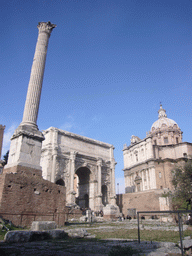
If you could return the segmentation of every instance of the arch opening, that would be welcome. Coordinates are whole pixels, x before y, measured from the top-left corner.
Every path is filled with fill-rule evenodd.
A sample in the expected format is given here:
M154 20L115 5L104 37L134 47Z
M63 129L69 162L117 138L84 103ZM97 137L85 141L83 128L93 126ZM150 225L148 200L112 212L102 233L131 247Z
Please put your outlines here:
M84 208L89 208L89 195L90 195L89 191L90 185L89 187L90 177L90 170L86 167L81 167L76 171L77 181L78 181L76 185L75 192L76 190L76 202L80 207L86 209Z
M107 189L107 186L106 185L102 185L102 203L105 207L108 203Z

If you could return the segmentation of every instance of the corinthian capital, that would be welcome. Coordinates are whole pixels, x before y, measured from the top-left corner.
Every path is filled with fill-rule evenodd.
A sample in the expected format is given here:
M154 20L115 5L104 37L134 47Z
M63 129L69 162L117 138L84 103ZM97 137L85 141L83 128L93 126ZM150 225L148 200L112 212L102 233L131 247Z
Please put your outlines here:
M97 161L97 165L100 166L102 165L102 158L98 158Z
M78 152L76 151L71 151L70 154L70 159L73 161L75 161L76 156Z
M115 167L116 163L117 164L113 159L111 162L111 169L113 169L114 171Z
M51 34L51 33L54 27L55 29L56 25L55 24L51 24L51 22L39 22L37 28L39 29L39 33L44 32L49 33L47 34Z

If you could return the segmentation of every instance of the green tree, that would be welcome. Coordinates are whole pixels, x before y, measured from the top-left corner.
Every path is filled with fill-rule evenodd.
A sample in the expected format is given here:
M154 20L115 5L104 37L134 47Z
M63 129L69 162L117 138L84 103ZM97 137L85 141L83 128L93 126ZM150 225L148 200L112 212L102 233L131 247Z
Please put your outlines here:
M7 163L8 161L9 151L9 149L3 157L3 161L2 165L5 166Z
M188 160L184 165L177 166L173 171L173 174L172 183L174 187L174 190L171 196L172 198L172 203L173 209L191 209L192 201L192 160Z

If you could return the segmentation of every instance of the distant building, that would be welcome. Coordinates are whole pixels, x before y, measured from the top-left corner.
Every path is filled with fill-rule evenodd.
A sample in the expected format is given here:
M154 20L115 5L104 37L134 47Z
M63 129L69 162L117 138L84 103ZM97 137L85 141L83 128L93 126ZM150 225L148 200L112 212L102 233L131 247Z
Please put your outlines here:
M184 162L188 158L192 157L192 143L182 142L182 132L177 123L173 120L168 118L164 109L163 109L161 104L158 113L158 120L153 123L150 131L144 139L134 136L131 137L131 144L128 146L125 145L123 150L124 160L124 166L125 190L126 193L123 200L125 213L128 208L135 208L138 210L160 210L159 199L163 192L168 190L172 190L172 171L175 164Z
M1 159L1 155L3 142L3 138L5 126L1 125L0 126L0 175L2 173L3 169L3 161Z
M0 126L0 160L1 158L2 148L3 142L3 138L5 126L1 125Z

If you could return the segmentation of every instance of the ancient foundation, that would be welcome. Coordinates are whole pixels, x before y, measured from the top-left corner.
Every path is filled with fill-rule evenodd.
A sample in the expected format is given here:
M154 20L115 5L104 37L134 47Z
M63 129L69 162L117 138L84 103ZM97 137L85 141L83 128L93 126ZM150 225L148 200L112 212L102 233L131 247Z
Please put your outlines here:
M65 187L51 183L38 176L33 176L33 173L30 175L24 171L20 170L20 172L16 173L5 173L0 175L0 215L5 219L12 221L14 225L19 226L30 226L33 221L55 221L58 226L63 226L65 222L66 217L65 204L66 195L66 191Z

